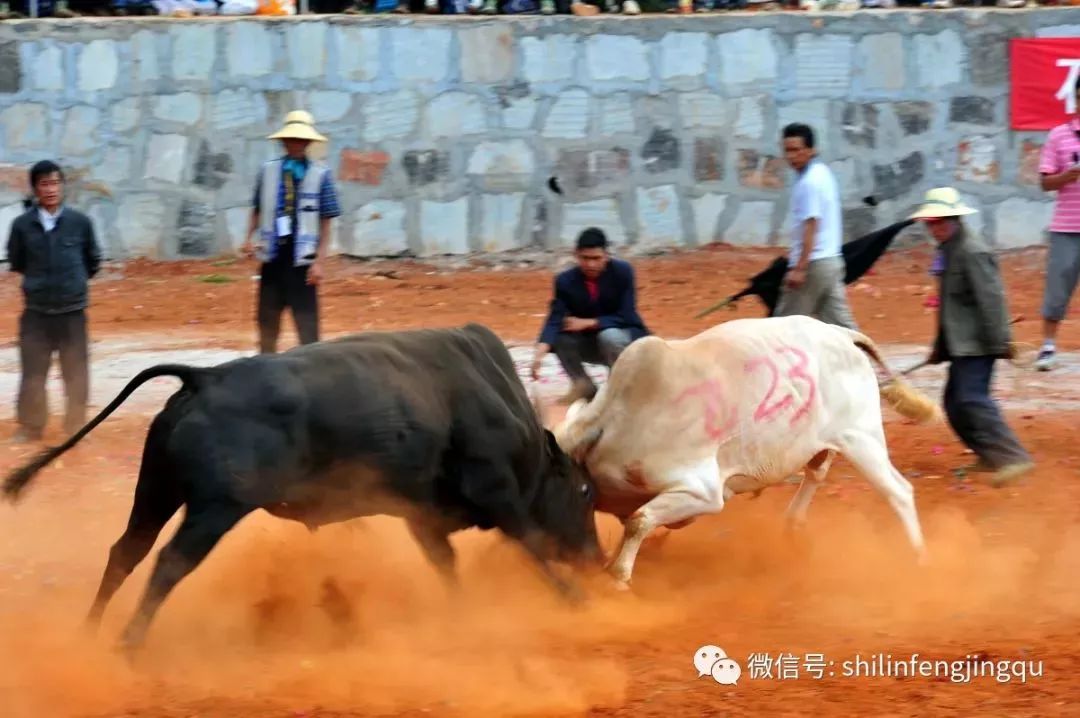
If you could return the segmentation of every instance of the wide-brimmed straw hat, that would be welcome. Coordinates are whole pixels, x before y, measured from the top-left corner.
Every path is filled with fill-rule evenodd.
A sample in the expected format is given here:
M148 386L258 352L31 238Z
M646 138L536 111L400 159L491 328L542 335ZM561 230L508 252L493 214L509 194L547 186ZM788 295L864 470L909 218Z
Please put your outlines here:
M923 203L909 218L914 220L964 216L974 214L977 210L964 205L957 191L951 187L941 187L929 190L925 195Z
M297 110L287 114L284 121L283 127L276 132L268 136L268 139L297 139L315 142L326 142L327 138L320 134L315 128L314 118L307 111Z

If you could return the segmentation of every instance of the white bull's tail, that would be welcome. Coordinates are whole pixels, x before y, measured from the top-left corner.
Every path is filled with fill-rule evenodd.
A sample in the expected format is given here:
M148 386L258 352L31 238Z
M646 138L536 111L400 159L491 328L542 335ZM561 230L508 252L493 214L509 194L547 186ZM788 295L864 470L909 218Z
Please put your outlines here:
M845 329L849 334L855 346L865 353L871 360L881 368L889 379L879 387L880 394L891 407L903 416L920 424L935 423L943 421L943 414L938 404L906 382L886 364L875 342L864 334L850 329Z

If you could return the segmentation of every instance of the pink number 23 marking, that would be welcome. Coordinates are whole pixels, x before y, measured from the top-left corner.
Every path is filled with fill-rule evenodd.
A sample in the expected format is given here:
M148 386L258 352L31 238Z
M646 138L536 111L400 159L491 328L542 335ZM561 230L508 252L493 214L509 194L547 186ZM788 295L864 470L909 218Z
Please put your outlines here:
M795 397L790 391L777 399L773 398L778 388L780 373L775 361L771 357L763 356L749 361L746 366L747 371L753 371L760 366L768 367L770 375L770 385L765 397L757 407L753 417L755 422L772 421L783 411L795 404ZM806 398L794 413L790 423L793 424L802 417L808 414L816 393L816 381L807 372L809 358L804 351L795 347L781 346L775 352L793 357L784 377L793 384L800 381L806 388Z

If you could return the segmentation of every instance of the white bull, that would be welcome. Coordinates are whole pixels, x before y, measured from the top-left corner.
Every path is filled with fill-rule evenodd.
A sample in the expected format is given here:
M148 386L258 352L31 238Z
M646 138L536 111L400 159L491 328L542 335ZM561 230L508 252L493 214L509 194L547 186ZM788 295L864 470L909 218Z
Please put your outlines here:
M597 509L618 516L624 523L623 543L609 569L622 588L627 588L641 542L657 527L680 528L700 515L718 513L732 495L764 489L803 469L803 479L786 512L788 526L803 524L812 496L838 453L844 456L884 495L897 514L916 553L923 558L924 544L911 485L892 464L886 446L880 402L882 395L903 415L922 422L940 419L938 407L896 378L886 367L873 341L860 333L803 316L728 321L685 340L671 341L653 337L642 338L626 349L611 369L609 378L592 401L574 403L554 432L562 448L587 467L597 486ZM872 360L883 369L891 382L880 391Z

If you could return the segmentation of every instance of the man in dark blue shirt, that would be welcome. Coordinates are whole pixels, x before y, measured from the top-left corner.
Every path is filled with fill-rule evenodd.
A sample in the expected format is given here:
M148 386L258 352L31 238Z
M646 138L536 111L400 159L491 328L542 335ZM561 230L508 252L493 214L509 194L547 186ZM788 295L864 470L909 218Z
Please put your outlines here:
M570 401L581 397L591 399L598 390L584 368L583 363L602 364L610 368L621 353L630 343L650 333L637 311L635 278L632 266L626 261L609 257L607 237L599 228L588 228L578 236L575 252L577 266L556 275L549 313L535 350L532 372L534 380L538 377L543 358L552 348L574 385L565 400Z

